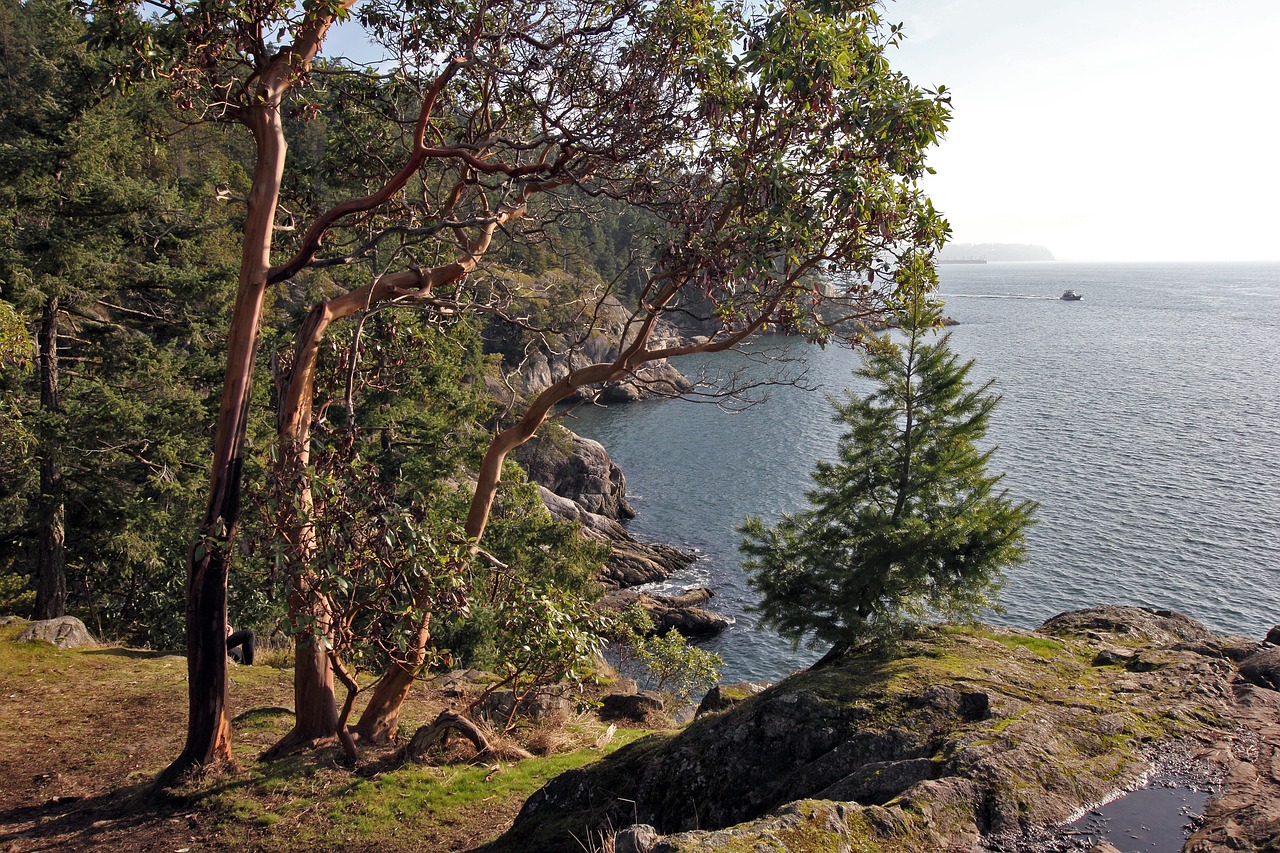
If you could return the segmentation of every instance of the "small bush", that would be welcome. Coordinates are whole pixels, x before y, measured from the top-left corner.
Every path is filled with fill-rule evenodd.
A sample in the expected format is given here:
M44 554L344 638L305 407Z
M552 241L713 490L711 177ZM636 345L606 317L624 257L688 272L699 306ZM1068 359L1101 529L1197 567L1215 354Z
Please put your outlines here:
M616 622L612 638L613 663L621 676L633 679L643 687L668 696L678 705L686 705L695 694L709 689L719 681L724 660L718 654L690 645L684 637L673 630L661 636L655 634L652 620L641 607L633 605L622 612Z

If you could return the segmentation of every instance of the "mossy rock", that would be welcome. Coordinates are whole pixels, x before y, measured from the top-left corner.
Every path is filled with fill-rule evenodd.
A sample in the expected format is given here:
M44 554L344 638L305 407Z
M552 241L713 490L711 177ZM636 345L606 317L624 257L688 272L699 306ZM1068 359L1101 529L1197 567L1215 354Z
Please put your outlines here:
M578 850L575 838L637 823L651 825L667 836L662 851L749 850L766 839L777 850L929 849L1052 824L1138 780L1147 768L1143 746L1222 718L1234 669L1226 658L1164 647L1169 641L1202 643L1213 636L1186 618L1135 608L1134 624L1125 629L1114 611L1054 622L1053 635L989 628L946 627L921 631L890 654L851 654L787 679L723 713L704 715L679 734L641 740L591 767L553 780L527 802L511 831L490 850ZM1157 665L1145 669L1093 666L1103 643L1135 649L1135 656Z

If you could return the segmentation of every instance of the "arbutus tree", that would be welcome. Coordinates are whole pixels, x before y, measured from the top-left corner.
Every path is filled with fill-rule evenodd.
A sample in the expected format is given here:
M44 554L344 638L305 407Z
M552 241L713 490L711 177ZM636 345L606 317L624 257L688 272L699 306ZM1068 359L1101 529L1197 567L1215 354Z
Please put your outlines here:
M514 423L494 436L481 464L464 530L475 542L483 538L508 453L533 436L557 405L581 389L629 376L652 361L732 348L764 329L774 326L824 342L851 322L879 317L893 289L893 270L937 249L947 229L915 184L925 171L924 154L942 133L949 112L944 91L923 92L889 69L883 51L899 37L897 28L883 26L872 4L786 3L754 13L701 5L683 11L686 38L701 24L704 53L696 54L697 90L683 100L685 133L665 128L646 162L617 164L624 179L611 183L598 174L573 186L649 209L661 223L647 284L637 299L615 358L573 369L532 400ZM418 669L395 661L381 677L355 731L364 737L380 741L394 736L400 708ZM655 344L654 332L661 318L696 315L708 334L691 344ZM418 660L425 658L429 614L424 614Z
M354 0L308 3L302 9L287 1L210 3L181 0L144 4L89 0L81 7L95 43L112 43L132 48L134 60L121 76L152 75L167 79L178 107L198 119L231 122L248 129L254 144L251 186L246 198L237 292L229 327L227 362L214 441L208 501L188 561L186 615L189 720L184 751L160 776L160 785L171 784L191 772L231 760L225 637L228 568L240 513L241 479L255 359L271 268L271 255L287 149L284 131L284 105L289 93L305 80L330 27L347 13Z
M470 310L501 312L507 295L468 280L494 244L495 234L524 220L539 197L555 195L562 204L569 188L625 196L639 166L652 162L670 142L669 129L685 120L695 92L691 55L671 48L684 38L685 17L675 3L656 7L638 3L609 5L554 0L542 3L482 5L456 26L466 38L431 74L425 72L417 122L404 166L379 192L339 205L314 220L295 256L270 274L280 281L336 259L319 256L325 235L346 217L376 208L407 187L415 193L416 244L399 244L405 256L430 255L448 260L379 276L367 284L319 303L310 312L298 336L279 412L280 479L298 498L283 514L278 527L288 544L296 638L295 727L272 751L330 742L340 735L334 700L330 602L316 590L310 567L316 547L308 469L316 361L327 330L337 321L394 305L413 305L447 315ZM380 679L356 729L363 738L382 741L393 735L401 703L428 654L432 598L424 585L414 597L417 622L407 653ZM368 13L379 31L393 21L402 35L404 23L376 5Z
M448 292L474 269L499 229L525 216L530 197L585 180L604 162L644 163L662 125L676 118L693 85L651 85L653 75L676 82L683 13L642 4L533 3L409 4L365 10L373 30L395 31L396 51L402 60L416 54L434 66L415 99L416 116L405 161L371 193L350 198L316 217L282 265L271 265L287 149L284 128L286 99L312 80L314 61L332 23L348 16L351 0L295 5L290 0L240 3L156 2L139 11L132 3L88 1L81 9L94 26L94 40L134 48L134 72L167 79L178 108L196 119L235 123L249 129L255 148L242 237L242 257L213 455L209 499L189 556L186 610L190 722L184 751L160 778L163 784L230 758L224 637L229 559L239 520L244 447L255 360L268 288L313 268L349 263L362 254L316 258L325 239L405 192L422 194L418 209L431 221L425 228L454 235L455 259L378 277L368 286L325 301L312 312L300 336L280 415L281 465L306 464L306 441L300 439L310 407L309 346L321 339L329 322L392 301L455 303ZM300 735L331 736L331 681L322 647L299 634ZM323 602L294 600L295 615L324 630ZM307 553L305 524L292 541L301 556ZM433 200L427 188L430 178L448 183ZM634 48L646 54L628 59L619 52ZM631 74L615 74L618 64L630 65ZM416 648L428 641L425 624ZM652 35L666 41L641 46ZM302 718L314 710L315 725Z
M590 196L648 210L658 224L648 257L648 273L615 358L572 370L532 400L512 425L495 435L481 463L464 530L473 542L484 536L507 454L532 436L557 405L579 389L623 377L658 359L725 350L774 325L826 342L837 322L878 315L898 259L937 248L946 228L915 184L925 170L924 154L944 130L949 108L944 91L921 91L890 69L884 54L899 36L870 2L790 2L749 10L697 0L592 4L565 1L374 5L364 15L375 31L395 34L396 53L423 61L407 76L421 81L407 155L375 191L332 206L302 230L288 261L271 265L286 150L282 112L286 97L307 80L330 25L346 15L351 3L189 3L176 1L149 6L156 16L144 23L129 4L90 6L89 13L106 37L136 45L142 58L161 57L180 106L248 127L256 149L207 508L191 551L186 609L190 715L186 746L161 783L230 758L224 633L229 559L239 517L244 434L267 289L314 269L356 261L389 235L398 234L405 267L318 303L300 331L279 413L280 466L305 488L314 352L332 322L396 303L418 304L445 313L497 307L467 286L500 232L530 216L531 206ZM294 616L313 627L298 638L296 742L323 742L337 736L330 661L324 650L325 604L295 583ZM431 612L423 606L410 654L383 673L355 730L372 741L393 737L403 701L427 654ZM324 256L325 240L397 199L412 198L413 221L382 227L372 240L338 256ZM698 316L708 333L696 343L657 346L652 333L664 316ZM296 560L294 578L304 578L309 547L306 524L281 520Z

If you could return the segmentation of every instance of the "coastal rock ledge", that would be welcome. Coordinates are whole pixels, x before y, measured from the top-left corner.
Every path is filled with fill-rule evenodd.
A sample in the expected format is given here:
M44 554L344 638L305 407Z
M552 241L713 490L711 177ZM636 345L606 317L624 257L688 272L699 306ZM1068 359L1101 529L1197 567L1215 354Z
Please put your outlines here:
M980 626L923 628L890 655L855 652L793 676L723 712L704 714L679 733L646 736L592 766L556 777L528 800L510 831L485 850L582 851L578 838L616 838L617 848L663 853L718 851L1012 851L1081 849L1081 839L1052 834L1054 828L1120 792L1143 786L1152 771L1215 783L1215 794L1184 851L1280 850L1280 693L1273 689L1275 647L1248 639L1216 636L1194 620L1177 613L1133 607L1107 607L1062 614L1032 633Z

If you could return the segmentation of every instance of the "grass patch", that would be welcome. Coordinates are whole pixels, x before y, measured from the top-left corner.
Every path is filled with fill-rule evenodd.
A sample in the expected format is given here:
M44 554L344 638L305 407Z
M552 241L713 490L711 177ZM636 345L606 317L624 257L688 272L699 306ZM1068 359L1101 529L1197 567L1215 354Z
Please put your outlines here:
M114 647L68 650L40 642L14 643L22 625L4 625L0 627L0 724L8 739L0 763L0 839L22 837L44 849L141 849L259 850L277 853L314 853L325 850L468 851L504 832L527 797L554 775L595 760L648 732L619 728L604 749L589 748L606 728L594 717L570 718L557 735L564 752L516 764L435 767L412 765L365 778L340 765L338 749L302 754L266 764L257 757L292 727L292 672L267 666L231 666L229 673L233 755L238 766L184 788L185 803L167 804L147 801L148 785L181 751L186 730L186 660L179 656ZM402 713L402 730L407 734L440 712L440 699L417 689ZM371 750L361 754L364 766L390 753Z
M1023 635L988 633L985 636L1012 650L1025 649L1043 658L1053 658L1064 650L1064 644L1058 641L1043 637Z

